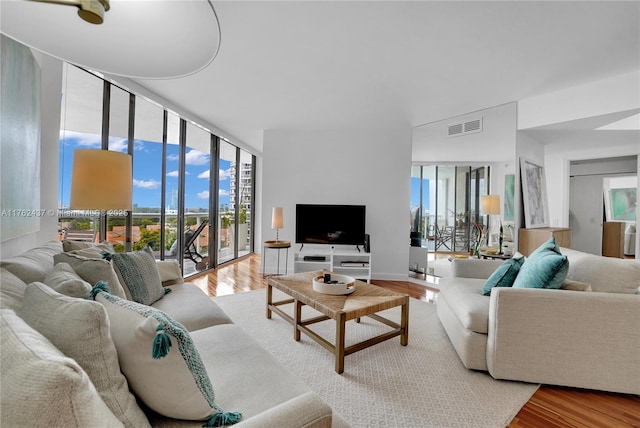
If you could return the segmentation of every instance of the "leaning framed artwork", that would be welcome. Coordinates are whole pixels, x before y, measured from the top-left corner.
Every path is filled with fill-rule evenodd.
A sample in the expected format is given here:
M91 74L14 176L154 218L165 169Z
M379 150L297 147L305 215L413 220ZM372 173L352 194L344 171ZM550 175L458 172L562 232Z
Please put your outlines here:
M1 72L0 86L2 115L0 117L0 145L2 153L0 159L1 181L0 185L2 197L0 201L2 216L0 223L0 241L5 241L40 230L40 153L40 92L41 70L31 49L3 35L2 34L0 54Z
M532 161L521 157L520 161L521 179L522 187L525 223L525 228L537 228L549 226L549 219L545 178L544 167L539 165Z
M635 222L637 215L637 177L635 176L627 176L605 177L603 180L603 187L605 211L607 221L616 221Z
M611 221L629 221L631 222L636 220L637 192L636 187L630 188L611 188L608 195L609 205L609 211L607 217L611 217Z

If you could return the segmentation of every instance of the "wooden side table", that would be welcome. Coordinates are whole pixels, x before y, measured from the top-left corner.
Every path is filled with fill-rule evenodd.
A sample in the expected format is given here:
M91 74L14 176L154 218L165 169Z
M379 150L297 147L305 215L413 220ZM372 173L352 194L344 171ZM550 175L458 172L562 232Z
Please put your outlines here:
M262 265L262 276L265 277L266 257L266 249L273 249L277 250L277 266L276 275L280 275L279 271L280 267L280 252L282 249L286 249L285 264L285 270L284 274L286 275L288 270L288 250L291 246L291 243L288 241L281 241L279 240L275 241L272 240L263 242Z
M548 227L550 228L538 228L528 229L520 228L519 232L518 251L522 254L527 257L535 250L553 236L556 240L556 244L561 247L571 248L571 228Z

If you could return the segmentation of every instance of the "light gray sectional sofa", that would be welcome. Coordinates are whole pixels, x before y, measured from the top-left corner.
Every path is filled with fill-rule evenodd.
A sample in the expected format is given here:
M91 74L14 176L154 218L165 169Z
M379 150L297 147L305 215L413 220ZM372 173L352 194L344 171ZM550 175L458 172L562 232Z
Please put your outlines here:
M495 378L634 394L640 393L640 260L608 258L560 247L561 254L567 256L569 263L567 277L560 289L498 287L490 289L490 296L483 295L482 290L487 279L503 262L499 260L452 259L452 278L441 278L437 306L438 315L463 364L470 369L487 371Z
M105 312L98 303L58 294L53 288L73 294L81 284L71 279L64 287L45 285L54 269L54 258L59 259L63 250L61 242L53 241L1 262L0 292L2 353L0 426L15 427L59 426L200 427L207 421L181 420L167 417L151 410L131 393L118 365L122 357L108 333L115 322L98 322L91 318L74 322L74 308L81 308L97 318ZM215 393L215 404L225 411L242 412L242 418L234 427L316 427L349 426L322 399L280 365L275 358L235 325L215 303L195 285L183 282L176 261L159 262L161 280L172 291L152 304L185 326L198 352ZM162 389L156 388L152 392L177 407L191 404L181 402L187 394L180 383ZM68 347L70 355L93 355L89 364L102 364L99 369L84 366L58 349L52 342ZM68 343L79 328L87 329L86 339ZM175 336L169 355L179 357ZM73 277L72 273L56 268L56 272ZM50 340L25 320L42 330ZM163 380L164 375L148 380ZM51 311L51 315L40 312Z

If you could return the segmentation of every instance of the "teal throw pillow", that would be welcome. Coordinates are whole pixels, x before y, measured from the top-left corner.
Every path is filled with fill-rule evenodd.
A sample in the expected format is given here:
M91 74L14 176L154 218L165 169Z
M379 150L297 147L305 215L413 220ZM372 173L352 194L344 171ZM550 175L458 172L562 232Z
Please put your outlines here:
M559 289L568 275L569 261L567 257L561 254L554 237L553 237L536 249L526 260L522 266L513 284L513 288L540 288Z
M139 251L124 253L113 253L110 257L121 283L128 293L133 301L146 305L150 305L164 296L165 292L160 276L156 261L150 248L146 247L145 249Z
M158 413L171 418L206 422L204 426L215 426L230 425L239 421L242 415L236 412L224 412L216 403L212 384L200 355L189 333L185 327L165 313L155 308L120 298L109 293L108 285L102 281L92 288L90 296L104 306L110 321L110 330L117 353L121 371L125 376L132 391L150 408Z
M524 262L524 256L507 260L494 271L488 279L483 287L483 295L488 296L491 294L491 289L495 287L511 287L513 284Z

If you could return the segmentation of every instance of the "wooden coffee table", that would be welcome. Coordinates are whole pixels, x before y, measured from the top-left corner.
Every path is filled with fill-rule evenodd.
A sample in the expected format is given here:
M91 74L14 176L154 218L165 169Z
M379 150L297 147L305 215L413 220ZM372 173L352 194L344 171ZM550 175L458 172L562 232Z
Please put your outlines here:
M345 356L400 335L400 344L406 346L408 342L409 295L396 293L368 283L356 281L356 290L348 295L329 295L316 292L312 285L312 279L327 271L317 271L297 274L273 277L267 279L267 301L266 316L270 319L273 311L294 326L294 340L299 341L301 331L335 355L335 369L337 373L343 373ZM389 326L392 330L361 342L345 347L345 329L347 321L355 319L357 323L362 316L367 316ZM336 322L335 345L308 328L308 325L333 318ZM401 305L401 318L399 324L375 313ZM323 315L302 320L302 308L306 304ZM280 290L292 298L273 302L273 288ZM294 315L293 318L278 306L294 303Z

